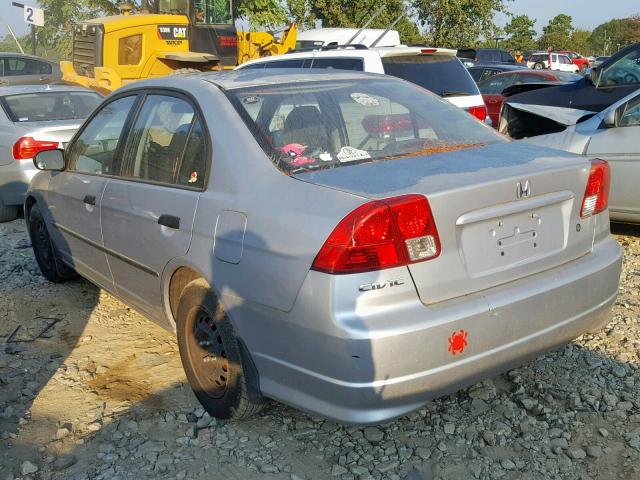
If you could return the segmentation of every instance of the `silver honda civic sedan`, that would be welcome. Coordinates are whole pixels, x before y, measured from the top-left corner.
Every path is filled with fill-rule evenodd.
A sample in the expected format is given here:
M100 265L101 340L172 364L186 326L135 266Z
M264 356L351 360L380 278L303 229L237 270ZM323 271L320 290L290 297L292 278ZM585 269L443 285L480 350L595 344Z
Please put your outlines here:
M95 110L64 150L41 151L34 160L41 172L34 178L24 207L35 254L43 274L56 283L80 274L176 334L188 380L205 408L217 418L239 418L258 411L265 396L344 423L374 424L411 412L434 398L515 366L607 323L619 284L622 251L610 235L608 211L608 163L523 143L512 143L462 111L417 86L391 77L359 73L273 70L199 74L148 80L120 89Z

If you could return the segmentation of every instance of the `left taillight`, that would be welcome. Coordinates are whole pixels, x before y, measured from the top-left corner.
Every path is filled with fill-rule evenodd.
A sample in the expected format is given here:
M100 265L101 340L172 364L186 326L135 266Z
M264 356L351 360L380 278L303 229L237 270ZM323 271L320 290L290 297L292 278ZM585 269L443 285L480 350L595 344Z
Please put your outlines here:
M485 105L477 105L479 106L474 106L467 108L467 111L472 115L481 121L485 122L487 115L487 110Z
M386 199L373 201L360 206L343 218L329 236L315 258L311 269L332 274L360 273L407 265L435 258L440 254L440 242L434 219L427 198L421 195L411 194Z
M600 213L608 208L608 202L610 186L610 168L608 163L601 159L593 159L591 162L591 169L582 204L581 213L581 218L586 218L596 214Z
M15 160L19 160L32 159L39 151L57 149L59 145L59 142L37 140L32 137L27 136L19 138L13 147L13 156Z

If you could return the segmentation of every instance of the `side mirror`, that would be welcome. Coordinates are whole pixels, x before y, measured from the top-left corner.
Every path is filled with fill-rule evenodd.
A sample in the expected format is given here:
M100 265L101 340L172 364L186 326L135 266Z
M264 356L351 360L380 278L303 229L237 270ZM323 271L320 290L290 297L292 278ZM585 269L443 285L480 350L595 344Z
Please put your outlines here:
M62 171L65 167L64 152L60 149L56 149L52 150L46 150L38 152L34 157L33 160L35 167L40 170L53 171Z
M609 128L613 128L617 127L618 122L617 120L618 116L617 113L617 109L608 109L604 114L603 121L604 125Z

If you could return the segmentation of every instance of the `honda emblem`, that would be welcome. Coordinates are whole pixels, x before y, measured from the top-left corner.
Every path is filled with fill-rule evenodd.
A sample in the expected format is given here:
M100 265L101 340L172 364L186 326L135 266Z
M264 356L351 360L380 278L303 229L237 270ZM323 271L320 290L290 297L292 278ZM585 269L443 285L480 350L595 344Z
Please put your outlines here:
M524 181L526 182L518 182L516 185L516 195L518 199L527 198L530 196L531 192L530 184L529 180Z

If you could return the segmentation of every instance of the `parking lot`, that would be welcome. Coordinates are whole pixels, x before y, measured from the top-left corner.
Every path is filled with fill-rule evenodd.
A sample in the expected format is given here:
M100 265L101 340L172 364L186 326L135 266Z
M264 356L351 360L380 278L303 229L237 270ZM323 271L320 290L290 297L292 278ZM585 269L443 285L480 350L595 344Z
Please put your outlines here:
M40 275L31 248L22 248L27 237L22 219L0 225L0 291L0 478L48 479L199 478L348 479L435 479L492 478L633 479L640 478L640 289L640 227L614 226L615 236L625 250L620 292L609 323L603 330L583 336L567 346L498 377L436 401L413 414L377 427L347 427L272 402L253 420L225 424L212 419L201 409L186 382L173 336L143 318L115 299L82 279L63 284L50 284Z

